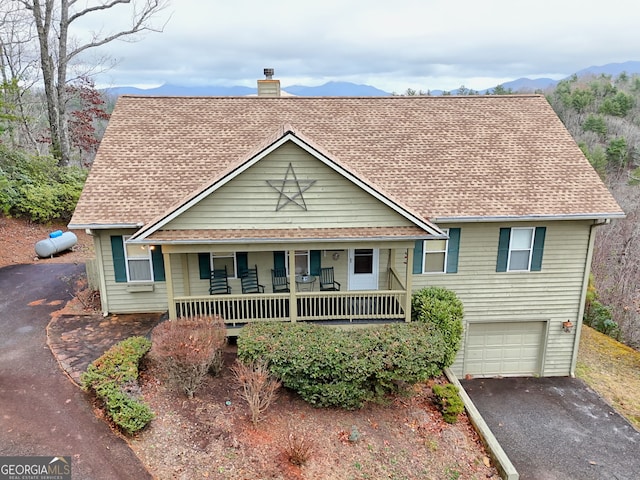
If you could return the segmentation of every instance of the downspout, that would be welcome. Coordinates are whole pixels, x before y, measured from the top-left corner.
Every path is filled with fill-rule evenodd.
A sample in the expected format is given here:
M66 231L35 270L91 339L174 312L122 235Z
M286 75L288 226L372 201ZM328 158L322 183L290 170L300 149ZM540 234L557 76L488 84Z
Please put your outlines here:
M104 272L103 255L103 251L101 241L101 236L89 228L84 231L89 235L93 237L93 240L96 257L96 262L98 270L100 295L102 314L105 318L109 313L108 300L108 296L105 276Z
M597 221L591 225L590 224L588 250L585 261L585 265L582 289L578 314L575 323L576 327L573 350L570 368L570 376L575 378L575 373L576 367L581 333L587 293L591 268L593 251L595 239L595 227L601 226L610 223L610 218L602 221Z

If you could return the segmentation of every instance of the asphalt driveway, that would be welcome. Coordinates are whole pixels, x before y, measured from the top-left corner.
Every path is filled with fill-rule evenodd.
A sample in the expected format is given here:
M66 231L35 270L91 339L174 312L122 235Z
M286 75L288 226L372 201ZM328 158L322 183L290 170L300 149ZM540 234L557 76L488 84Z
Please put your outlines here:
M115 435L104 422L95 417L87 396L65 376L53 356L46 343L46 327L50 319L48 314L62 307L60 303L70 299L65 279L83 272L83 266L70 264L11 265L0 269L0 456L16 455L25 456L72 456L72 478L78 480L151 479L150 475L124 441Z
M640 480L640 433L618 414L581 380L563 377L547 378L464 379L461 383L519 473L522 480Z

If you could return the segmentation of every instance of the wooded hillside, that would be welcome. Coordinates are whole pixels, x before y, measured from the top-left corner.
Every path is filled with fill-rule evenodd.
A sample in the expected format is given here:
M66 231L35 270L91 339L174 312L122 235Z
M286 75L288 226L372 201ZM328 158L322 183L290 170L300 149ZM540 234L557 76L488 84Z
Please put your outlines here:
M546 93L549 101L591 163L601 176L627 215L625 219L615 220L609 225L598 228L592 269L594 283L587 308L588 321L596 328L615 337L636 348L640 348L640 298L639 294L640 268L640 122L640 76L623 74L615 78L607 75L578 77L574 76L559 83L556 87Z

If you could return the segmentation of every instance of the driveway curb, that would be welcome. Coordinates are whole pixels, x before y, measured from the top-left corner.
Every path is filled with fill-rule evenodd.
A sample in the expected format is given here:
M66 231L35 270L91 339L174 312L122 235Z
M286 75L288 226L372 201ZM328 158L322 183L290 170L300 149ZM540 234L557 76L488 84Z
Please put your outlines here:
M445 368L444 372L451 383L458 387L460 396L464 404L468 414L469 419L481 438L497 468L501 476L505 480L519 480L520 476L511 461L494 435L467 393L455 375L449 368Z

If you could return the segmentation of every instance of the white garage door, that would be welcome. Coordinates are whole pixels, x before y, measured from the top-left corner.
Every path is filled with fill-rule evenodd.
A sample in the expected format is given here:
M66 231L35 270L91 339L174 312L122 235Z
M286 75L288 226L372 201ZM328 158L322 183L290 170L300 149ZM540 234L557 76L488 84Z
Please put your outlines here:
M528 376L540 374L542 349L544 338L545 322L497 322L493 323L472 323L468 325L464 361L464 374L479 377L510 376Z

